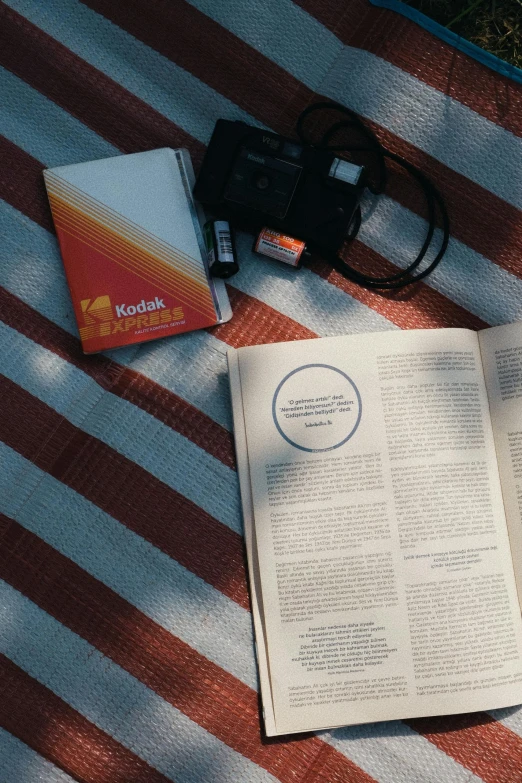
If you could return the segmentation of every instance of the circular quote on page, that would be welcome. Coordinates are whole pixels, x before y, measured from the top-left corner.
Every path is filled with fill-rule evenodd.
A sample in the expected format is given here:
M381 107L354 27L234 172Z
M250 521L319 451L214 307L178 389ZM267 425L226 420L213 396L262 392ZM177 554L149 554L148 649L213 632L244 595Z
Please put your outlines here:
M278 386L273 397L272 410L274 422L281 436L289 443L299 449L312 452L332 450L344 444L355 432L360 422L362 407L359 391L351 379L342 371L329 365L321 364L309 364L296 369L285 376Z

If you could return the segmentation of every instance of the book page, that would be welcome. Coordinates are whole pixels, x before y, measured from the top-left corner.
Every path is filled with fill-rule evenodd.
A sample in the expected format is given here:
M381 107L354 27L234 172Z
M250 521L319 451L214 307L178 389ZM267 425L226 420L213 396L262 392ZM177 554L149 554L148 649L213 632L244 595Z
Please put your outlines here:
M264 635L256 642L265 646L268 688L277 734L354 723L492 708L522 702L522 631L477 335L462 329L386 333L243 348L237 351L258 561L258 609L263 613Z
M256 653L258 664L259 682L263 705L263 721L267 735L271 736L277 734L273 709L265 636L263 612L257 550L257 543L255 537L253 509L244 417L239 369L238 351L232 350L227 353L232 406L234 434L237 467L240 483L245 543L248 559L249 582L252 613L256 642Z
M522 606L522 322L511 325L496 327L479 332L479 339L486 382L489 397L491 417L512 552L519 593L519 599Z

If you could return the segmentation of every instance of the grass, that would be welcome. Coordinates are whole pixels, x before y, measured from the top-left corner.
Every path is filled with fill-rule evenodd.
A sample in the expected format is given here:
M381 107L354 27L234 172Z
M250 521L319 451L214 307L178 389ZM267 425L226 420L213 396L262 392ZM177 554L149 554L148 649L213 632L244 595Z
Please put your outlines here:
M403 0L409 5L419 10L436 21L475 44L514 65L522 69L522 0Z

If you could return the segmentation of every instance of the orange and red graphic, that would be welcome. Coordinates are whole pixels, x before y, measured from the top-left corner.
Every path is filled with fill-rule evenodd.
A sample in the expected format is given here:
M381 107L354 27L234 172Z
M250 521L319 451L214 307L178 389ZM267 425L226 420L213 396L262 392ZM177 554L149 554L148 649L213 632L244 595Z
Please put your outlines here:
M45 180L84 349L88 353L216 324L217 316L206 273L201 262L183 253L59 177L55 172L45 171Z

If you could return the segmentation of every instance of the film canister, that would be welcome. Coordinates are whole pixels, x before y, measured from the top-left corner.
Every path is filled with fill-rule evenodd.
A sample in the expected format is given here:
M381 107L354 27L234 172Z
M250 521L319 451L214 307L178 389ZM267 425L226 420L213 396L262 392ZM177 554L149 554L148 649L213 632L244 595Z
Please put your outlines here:
M204 234L208 260L209 269L211 276L222 278L228 278L237 273L239 269L232 231L228 222L221 220L209 220L204 227Z
M293 238L271 229L265 227L261 231L253 247L254 252L279 260L295 268L300 268L302 264L303 254L306 254L306 246L304 241Z

